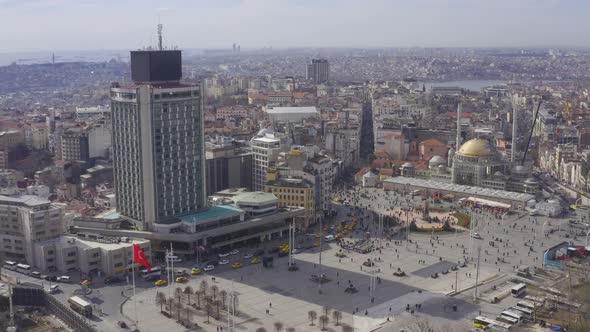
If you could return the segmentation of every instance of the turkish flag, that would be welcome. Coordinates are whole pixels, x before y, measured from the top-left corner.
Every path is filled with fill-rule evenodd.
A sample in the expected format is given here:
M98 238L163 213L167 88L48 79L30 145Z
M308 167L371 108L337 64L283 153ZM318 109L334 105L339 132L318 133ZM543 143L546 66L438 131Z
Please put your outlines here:
M148 273L151 272L151 266L146 257L144 252L143 251L137 244L133 244L134 254L134 262L139 264L143 266L148 269Z

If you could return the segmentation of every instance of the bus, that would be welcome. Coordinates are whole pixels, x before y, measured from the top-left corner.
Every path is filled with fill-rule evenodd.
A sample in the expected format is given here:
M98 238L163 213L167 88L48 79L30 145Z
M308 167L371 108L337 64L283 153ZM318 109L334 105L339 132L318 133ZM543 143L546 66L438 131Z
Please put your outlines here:
M488 329L500 331L511 331L512 327L512 325L495 320L482 316L478 316L474 318L473 323L474 327L484 330L488 330Z
M24 274L29 275L31 272L31 266L24 264L17 264L16 267L16 271Z
M498 316L497 316L496 320L500 322L506 323L512 325L519 325L519 320L510 316L509 316L502 314Z
M521 312L510 309L507 309L500 314L500 316L506 316L516 320L516 323L510 323L513 325L518 325L523 322L524 322L525 318L523 314Z
M525 300L517 302L516 306L519 307L530 310L535 310L535 304L529 301Z
M515 286L511 289L511 293L513 297L519 297L526 293L527 284L521 283Z
M68 297L68 302L70 305L71 309L83 316L86 317L91 317L92 315L92 305L88 302L78 296L73 296L69 298Z
M523 317L527 320L532 321L534 321L534 308L533 310L529 309L519 306L515 306L510 309L513 311L515 311L521 313Z
M542 307L545 303L545 298L543 297L538 297L527 295L526 295L524 299L527 301L531 302L534 306L538 307Z
M16 270L17 263L13 261L5 261L4 264L4 268L11 270Z
M140 270L140 276L145 280L155 280L160 278L163 271L160 267L152 267L150 272L148 272L148 269L144 269Z

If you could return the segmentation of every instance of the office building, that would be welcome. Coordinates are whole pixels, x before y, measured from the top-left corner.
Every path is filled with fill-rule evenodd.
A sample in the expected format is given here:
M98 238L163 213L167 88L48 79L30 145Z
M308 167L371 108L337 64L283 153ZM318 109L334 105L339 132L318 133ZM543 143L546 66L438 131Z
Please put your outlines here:
M182 70L181 65L181 52L176 50L131 51L131 66L132 84L124 86L114 85L111 89L111 105L114 178L117 203L117 207L122 216L137 224L140 229L151 230L154 224L171 222L178 217L196 212L204 208L206 203L204 176L205 168L201 89L199 85L181 83Z
M312 59L311 63L307 64L306 69L306 79L314 83L319 84L327 82L329 79L329 65L327 60L323 59Z
M59 159L66 161L89 161L89 152L88 135L86 131L82 128L74 128L68 129L61 135L61 146Z
M20 261L25 261L31 265L35 265L33 247L35 243L59 237L65 232L64 217L64 208L63 206L35 196L26 196L14 197L0 196L0 255L9 260Z
M245 188L252 191L253 182L252 180L253 172L253 158L252 153L243 148L234 146L233 141L227 141L223 143L219 142L216 144L209 142L206 143L206 192L208 196L220 191L231 188Z
M274 165L277 161L282 148L281 145L281 140L276 136L272 130L268 129L261 129L258 133L250 142L253 156L253 184L254 190L259 191L264 190L264 183L266 179L266 174L268 167Z
M315 203L315 192L314 185L309 181L305 179L292 177L280 177L280 171L273 169L269 169L267 173L267 181L264 187L264 191L275 195L278 199L278 207L299 207L304 208L305 214L297 218L297 224L305 229L310 225L315 223L316 210Z

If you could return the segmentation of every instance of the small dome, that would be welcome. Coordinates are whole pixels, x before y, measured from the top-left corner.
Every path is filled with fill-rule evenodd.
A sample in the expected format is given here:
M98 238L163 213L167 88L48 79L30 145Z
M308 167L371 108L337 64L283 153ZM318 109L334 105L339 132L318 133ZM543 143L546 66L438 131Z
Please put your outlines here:
M400 167L405 168L413 168L414 166L415 165L410 162L407 162L405 163Z
M468 157L475 157L492 156L496 154L495 148L491 145L489 141L480 138L476 138L470 140L463 144L457 152L458 155Z
M272 134L274 133L272 129L266 128L264 128L260 130L257 134L258 137L262 137L266 135L267 134Z
M446 164L446 160L443 157L439 156L434 156L430 159L429 164L430 165L432 166Z
M494 176L501 177L505 175L501 172L499 170L498 172L497 170L494 174Z

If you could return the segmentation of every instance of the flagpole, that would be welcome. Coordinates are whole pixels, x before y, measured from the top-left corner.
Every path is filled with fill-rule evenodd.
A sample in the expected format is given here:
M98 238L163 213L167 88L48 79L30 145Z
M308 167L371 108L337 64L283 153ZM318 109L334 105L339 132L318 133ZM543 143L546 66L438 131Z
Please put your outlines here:
M133 263L132 266L132 272L133 292L133 297L135 318L135 322L136 330L139 330L138 324L137 313L137 302L136 293L135 274L135 263Z

